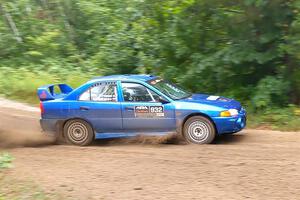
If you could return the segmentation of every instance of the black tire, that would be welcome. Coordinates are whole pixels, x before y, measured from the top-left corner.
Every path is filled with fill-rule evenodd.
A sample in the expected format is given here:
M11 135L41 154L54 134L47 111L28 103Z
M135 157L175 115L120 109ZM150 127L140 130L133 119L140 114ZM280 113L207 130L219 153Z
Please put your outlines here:
M65 139L63 133L63 131L59 131L55 137L55 144L59 144L57 145L61 144L65 144Z
M71 144L81 146L86 146L90 144L91 144L94 139L94 133L92 128L90 125L90 124L83 120L79 119L77 119L73 120L67 121L65 125L64 126L64 135L65 141L69 144Z
M188 143L199 144L209 144L213 142L216 136L216 132L215 128L213 124L208 118L201 116L193 116L188 119L185 123L183 129L183 135L186 140Z

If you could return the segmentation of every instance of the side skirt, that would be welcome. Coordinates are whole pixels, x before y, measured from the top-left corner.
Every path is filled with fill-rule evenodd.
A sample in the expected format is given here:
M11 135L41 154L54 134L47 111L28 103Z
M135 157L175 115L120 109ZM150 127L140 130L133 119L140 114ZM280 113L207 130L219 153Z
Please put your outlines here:
M145 132L147 133L139 132L128 132L124 133L120 132L118 133L96 133L95 135L95 139L99 139L116 138L120 138L133 137L141 135L146 136L164 136L170 134L174 134L174 132Z

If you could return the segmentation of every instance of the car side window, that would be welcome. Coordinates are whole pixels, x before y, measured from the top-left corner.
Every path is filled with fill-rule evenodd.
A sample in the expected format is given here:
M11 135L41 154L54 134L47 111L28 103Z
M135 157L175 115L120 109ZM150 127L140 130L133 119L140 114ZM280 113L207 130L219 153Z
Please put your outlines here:
M154 92L150 90L144 86L140 84L136 83L122 83L122 91L125 103L126 102L159 102L159 95L158 95Z
M115 84L100 83L96 83L83 93L80 95L79 100L82 101L89 101L108 102L116 102L117 100L117 88Z

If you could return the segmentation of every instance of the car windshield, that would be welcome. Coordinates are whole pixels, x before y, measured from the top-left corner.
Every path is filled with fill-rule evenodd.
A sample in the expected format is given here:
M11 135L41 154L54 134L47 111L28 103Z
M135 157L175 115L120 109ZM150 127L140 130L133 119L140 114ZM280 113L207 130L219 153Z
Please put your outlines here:
M162 79L153 79L155 80L150 80L148 83L172 99L175 100L183 99L188 97L192 94L186 91L185 91L174 84L169 82Z

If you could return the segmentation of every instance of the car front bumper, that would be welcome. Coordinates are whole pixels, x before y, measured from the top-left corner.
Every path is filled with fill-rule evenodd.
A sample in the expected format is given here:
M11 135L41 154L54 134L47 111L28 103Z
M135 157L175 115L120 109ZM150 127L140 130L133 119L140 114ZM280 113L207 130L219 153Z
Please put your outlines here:
M219 135L229 133L234 133L240 131L244 128L245 128L247 119L246 114L247 113L242 113L235 117L214 117L213 120L215 124Z

